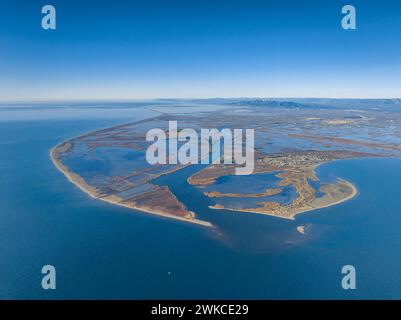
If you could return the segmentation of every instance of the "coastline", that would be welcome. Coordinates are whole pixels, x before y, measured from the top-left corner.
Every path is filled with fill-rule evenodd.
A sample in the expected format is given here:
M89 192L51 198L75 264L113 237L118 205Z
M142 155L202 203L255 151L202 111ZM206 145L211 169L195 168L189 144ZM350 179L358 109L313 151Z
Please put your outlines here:
M95 189L86 183L83 178L76 174L68 170L58 159L55 154L57 148L69 141L65 141L50 149L50 157L52 161L55 166L68 180L91 198L95 200L100 200L110 204L116 205L130 209L133 209L142 212L166 218L173 219L184 222L196 224L205 227L213 227L213 225L209 222L193 218L192 220L164 213L160 211L137 207L133 205L130 205L119 202L111 197L98 197ZM193 215L193 212L189 212Z
M345 180L339 178L337 184L325 185L327 191L323 197L315 198L308 203L305 203L298 207L285 207L287 206L278 207L276 212L271 208L264 207L248 208L229 208L219 205L215 205L209 206L210 209L219 210L225 210L235 212L240 212L253 213L267 215L282 219L294 220L297 215L311 211L333 206L349 200L356 196L358 192L356 187L351 183ZM55 167L67 177L67 179L83 192L89 195L92 199L99 200L115 205L166 218L173 219L184 222L192 223L206 227L213 227L213 224L207 221L200 220L195 218L195 213L187 210L189 217L184 217L164 212L163 210L154 209L150 206L138 206L132 203L124 203L120 197L113 195L99 196L98 191L87 183L82 177L75 173L70 171L58 158L60 150L65 153L71 146L71 139L62 142L50 149L50 157ZM344 197L338 196L338 191L334 188L340 184L344 184L350 189L350 193ZM322 163L313 166L313 171ZM227 196L224 193L220 196Z
M349 186L352 191L351 194L350 194L342 199L340 199L329 204L320 206L317 208L315 209L320 209L333 206L347 201L352 199L353 198L358 194L358 190L355 185L348 181L340 178L338 178L342 183L347 184L348 188ZM316 210L314 209L313 209L311 210Z
M358 193L357 188L350 182L343 179L338 178L341 182L345 184L351 189L351 193L345 197L332 202L314 206L313 204L317 199L313 200L310 204L295 210L288 215L282 215L264 211L262 207L258 210L250 208L251 209L231 208L210 206L208 207L215 210L226 210L234 212L254 213L259 214L271 216L282 219L295 220L295 217L300 214L320 209L331 207L350 200L355 197Z

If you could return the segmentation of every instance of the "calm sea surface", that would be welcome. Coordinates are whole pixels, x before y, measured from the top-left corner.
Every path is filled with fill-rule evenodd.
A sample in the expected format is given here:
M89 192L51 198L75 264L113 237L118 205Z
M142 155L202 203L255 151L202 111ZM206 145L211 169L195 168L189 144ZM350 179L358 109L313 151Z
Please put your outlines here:
M72 185L53 165L49 157L49 149L61 141L95 129L122 123L133 119L151 115L148 111L139 110L128 115L124 113L88 120L87 114L77 117L55 116L49 119L27 117L24 121L3 117L0 121L0 299L15 298L78 298L186 299L197 298L275 298L279 299L332 298L350 299L359 298L401 298L401 159L369 159L340 161L324 165L317 172L324 177L337 176L351 181L358 187L359 193L357 197L343 204L301 215L294 222L261 215L210 210L208 201L199 190L187 186L186 178L198 168L189 167L170 176L158 178L158 183L166 183L189 208L218 226L212 230L193 225L147 215L93 200ZM41 267L47 264L55 265L57 272L57 289L53 291L41 290ZM347 291L341 289L341 267L347 264L355 265L357 272L357 290ZM298 225L307 225L307 235L302 235L295 230Z

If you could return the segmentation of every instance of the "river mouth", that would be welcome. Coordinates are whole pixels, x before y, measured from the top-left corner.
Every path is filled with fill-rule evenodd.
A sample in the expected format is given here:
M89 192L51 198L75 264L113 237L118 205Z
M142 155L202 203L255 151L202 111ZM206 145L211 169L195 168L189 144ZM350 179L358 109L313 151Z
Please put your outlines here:
M227 210L214 210L209 207L214 204L213 199L204 195L205 189L193 186L188 183L188 178L192 175L205 167L201 165L192 165L168 175L162 176L151 182L157 185L166 185L189 210L196 212L198 218L212 223L215 228L210 231L210 236L223 243L231 249L251 253L267 253L279 252L301 246L317 240L331 228L323 222L309 221L315 214L321 215L324 209L317 209L301 214L304 218L298 220L298 214L294 220L248 212L242 212ZM336 174L336 170L331 170L331 162L318 168L319 178L322 174L322 182L327 183L341 177ZM285 195L286 200L293 199L295 195ZM230 179L224 176L225 180ZM338 204L333 207L342 205Z

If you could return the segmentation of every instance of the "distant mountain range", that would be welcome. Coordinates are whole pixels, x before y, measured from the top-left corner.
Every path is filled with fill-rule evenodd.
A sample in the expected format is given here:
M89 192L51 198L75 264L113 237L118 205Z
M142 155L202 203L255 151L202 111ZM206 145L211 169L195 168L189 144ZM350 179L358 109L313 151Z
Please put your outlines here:
M276 108L274 107L283 108L308 108L331 109L358 109L381 110L392 110L399 109L401 112L401 99L339 99L317 98L283 98L273 99L269 98L267 99L261 98L259 99L244 99L231 102L231 104L236 105L264 107Z

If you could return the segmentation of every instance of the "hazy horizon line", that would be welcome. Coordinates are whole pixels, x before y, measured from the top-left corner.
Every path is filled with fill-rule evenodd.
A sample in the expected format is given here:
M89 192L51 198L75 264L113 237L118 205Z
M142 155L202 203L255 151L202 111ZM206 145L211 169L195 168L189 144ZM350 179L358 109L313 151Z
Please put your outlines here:
M11 103L15 104L22 103L51 103L74 102L133 102L165 100L179 100L183 101L194 100L259 100L275 100L298 99L313 99L320 100L318 99L337 100L401 100L401 97L330 97L296 96L279 97L257 96L244 96L242 97L193 97L177 98L171 97L139 98L115 98L105 99L103 98L99 99L95 98L73 99L69 98L57 99L26 99L8 100L4 100L0 99L0 104Z

